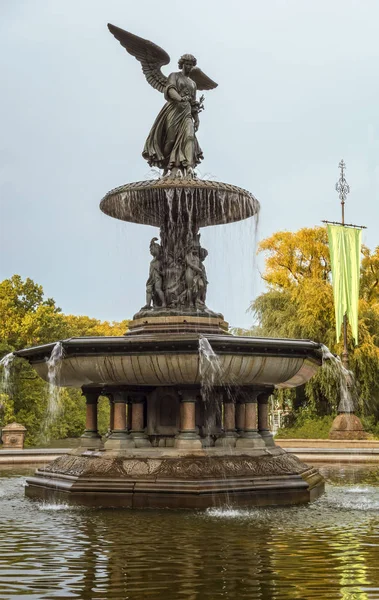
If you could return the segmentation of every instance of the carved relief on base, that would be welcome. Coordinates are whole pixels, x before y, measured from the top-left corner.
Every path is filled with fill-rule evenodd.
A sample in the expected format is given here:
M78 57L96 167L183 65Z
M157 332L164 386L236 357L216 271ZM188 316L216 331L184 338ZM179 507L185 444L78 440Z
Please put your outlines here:
M58 458L40 472L48 474L61 474L74 476L97 477L95 476L110 477L132 478L147 477L172 478L180 480L189 479L268 476L300 474L306 471L309 467L293 455L285 453L277 456L268 456L252 457L245 455L221 457L210 457L160 458L124 458L120 457L109 459L97 457L92 457L65 455Z

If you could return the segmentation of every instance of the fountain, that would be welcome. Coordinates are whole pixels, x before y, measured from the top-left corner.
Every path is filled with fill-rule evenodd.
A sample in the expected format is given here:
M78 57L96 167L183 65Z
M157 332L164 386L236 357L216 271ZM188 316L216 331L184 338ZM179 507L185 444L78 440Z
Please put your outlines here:
M108 192L99 205L103 212L116 219L160 227L160 243L156 236L150 242L151 261L146 287L146 303L134 316L125 335L121 337L90 337L74 338L18 351L17 356L27 359L41 377L54 386L80 387L86 399L86 429L81 439L81 446L40 469L27 481L26 494L32 497L58 497L82 503L132 507L204 508L225 503L236 505L270 505L303 503L317 498L324 491L324 481L320 474L275 444L268 422L268 400L274 389L302 385L315 373L322 361L322 345L308 340L266 339L231 335L223 316L206 306L207 284L205 262L208 252L201 244L200 229L207 226L229 223L257 216L260 204L251 193L234 185L197 179L194 169L203 156L196 135L204 99L196 100L196 90L214 89L217 85L198 68L192 55L184 55L179 62L180 71L166 77L159 68L170 61L166 52L154 44L109 24L109 29L127 51L139 60L148 83L165 94L166 101L149 134L143 153L150 165L164 170L161 179L127 184ZM109 433L103 443L97 429L97 403L100 395L109 397L110 406Z

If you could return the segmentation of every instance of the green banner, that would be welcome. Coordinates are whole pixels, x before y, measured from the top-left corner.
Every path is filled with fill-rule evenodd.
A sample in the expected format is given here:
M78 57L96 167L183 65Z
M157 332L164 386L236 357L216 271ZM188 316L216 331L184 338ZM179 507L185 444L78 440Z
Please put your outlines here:
M335 307L336 329L337 343L340 338L342 324L344 315L347 314L355 343L358 344L358 310L360 267L361 233L361 229L342 226L328 225L328 234L332 273L334 299Z

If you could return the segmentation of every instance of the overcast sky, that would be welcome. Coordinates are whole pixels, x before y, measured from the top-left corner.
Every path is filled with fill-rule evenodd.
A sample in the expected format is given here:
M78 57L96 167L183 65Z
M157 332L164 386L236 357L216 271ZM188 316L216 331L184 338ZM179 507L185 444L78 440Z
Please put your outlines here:
M124 223L103 215L98 208L101 198L110 188L149 177L149 167L141 156L144 141L163 102L163 96L148 85L136 60L125 52L105 27L108 21L156 43L170 54L172 61L165 71L177 70L177 58L186 51L196 55L199 65L220 87L207 93L198 136L205 155L199 174L247 188L262 202L258 236L262 239L281 229L295 230L320 224L321 219L340 220L340 207L335 187L340 159L344 157L351 191L346 206L347 221L369 226L362 239L371 248L378 244L379 138L379 2L338 0L209 0L195 3L170 0L0 0L1 135L0 140L0 280L17 273L38 282L66 313L83 314L107 320L130 318L144 304L149 262L149 241L158 230L146 226ZM264 289L254 262L253 225L248 222L202 230L203 245L208 248L208 307L221 312L233 326L249 326L253 317L245 312L251 300Z

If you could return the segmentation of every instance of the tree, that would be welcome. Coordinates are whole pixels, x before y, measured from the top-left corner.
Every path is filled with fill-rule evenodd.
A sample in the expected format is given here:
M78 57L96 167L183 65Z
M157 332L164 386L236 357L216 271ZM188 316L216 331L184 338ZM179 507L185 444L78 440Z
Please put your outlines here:
M341 354L342 350L341 342L337 344L335 338L335 323L333 293L331 281L331 269L327 233L324 227L302 228L296 232L278 232L261 242L258 251L265 253L265 269L262 277L269 288L253 302L251 307L260 326L260 336L307 338L326 344L334 354ZM350 330L348 339L350 358L350 364L359 385L359 404L361 411L379 416L379 335L379 246L373 252L362 246L361 285L359 307L359 346L355 347ZM324 414L337 406L339 391L334 378L328 369L321 369L318 373L305 387L305 395L301 405L311 407L315 413Z
M114 322L102 321L86 316L64 315L64 321L67 333L67 337L94 336L120 336L124 335L128 327L128 320L124 320L120 322Z
M52 342L72 337L87 336L115 336L122 335L127 331L128 321L116 322L101 321L87 316L64 315L53 299L44 297L43 288L28 278L23 280L18 274L0 283L0 358L8 353L25 347ZM40 442L43 431L46 427L41 426L45 420L48 398L48 386L25 360L15 359L12 368L11 394L7 394L0 390L0 426L15 420L20 421L28 429L26 442L29 446ZM63 389L60 395L61 412L58 419L47 427L48 437L59 438L79 436L85 428L85 401L78 389ZM104 427L108 404L101 401L99 413L101 426Z
M329 281L331 269L326 228L316 227L314 228L304 228L295 233L286 231L276 233L262 241L259 245L259 252L266 252L265 273L261 276L271 288L281 289L290 288L302 283L306 279Z
M44 299L42 286L36 284L28 277L24 282L18 274L0 283L0 336L1 350L4 354L6 350L10 351L56 339L64 335L64 328L63 315L59 309L52 298Z

